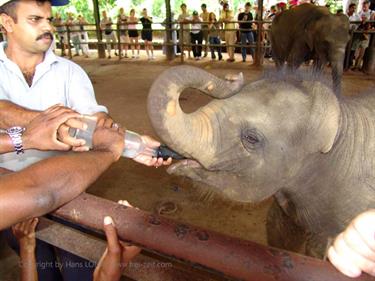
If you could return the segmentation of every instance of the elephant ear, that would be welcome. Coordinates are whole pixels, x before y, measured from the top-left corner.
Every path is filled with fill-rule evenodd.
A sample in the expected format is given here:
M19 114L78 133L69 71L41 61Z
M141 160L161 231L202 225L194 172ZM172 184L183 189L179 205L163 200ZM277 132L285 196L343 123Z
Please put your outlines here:
M322 153L328 153L334 145L339 128L340 112L339 102L330 88L322 83L314 81L316 82L304 82L306 88L311 94L310 96L312 105L309 123L306 136L312 140L313 151L319 151Z

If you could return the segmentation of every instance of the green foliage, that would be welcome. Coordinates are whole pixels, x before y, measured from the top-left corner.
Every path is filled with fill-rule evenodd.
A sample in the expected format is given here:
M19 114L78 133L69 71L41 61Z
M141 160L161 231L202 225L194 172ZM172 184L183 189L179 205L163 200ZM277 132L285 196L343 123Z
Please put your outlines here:
M326 0L326 4L329 5L330 12L335 13L339 9L343 9L343 1L341 0Z
M154 2L153 0L152 11L152 15L155 17L165 17L162 15L165 15L165 0L155 0Z

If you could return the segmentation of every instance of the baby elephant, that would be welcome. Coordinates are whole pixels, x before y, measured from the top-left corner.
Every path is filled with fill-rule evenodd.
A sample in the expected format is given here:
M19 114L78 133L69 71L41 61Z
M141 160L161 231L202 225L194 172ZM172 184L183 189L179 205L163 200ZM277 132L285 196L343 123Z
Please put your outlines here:
M309 254L320 256L324 253L328 238L339 234L354 216L370 208L375 208L375 110L375 95L338 100L329 87L316 80L290 81L284 78L264 79L241 86L241 79L228 82L200 69L189 66L172 67L157 78L150 90L148 112L155 130L167 145L189 159L176 163L169 168L170 173L187 177L206 184L233 200L245 202L258 202L272 196L276 199L268 215L268 240L274 246L295 251L305 244ZM179 95L187 88L196 88L215 99L192 113L187 114L180 108Z
M303 4L292 9L284 11L275 17L271 29L271 40L273 56L277 67L281 68L286 61L291 70L297 69L304 61L314 59L314 71L321 72L328 61L331 65L332 69L333 88L337 96L341 94L341 81L343 70L343 64L345 53L346 44L350 38L349 33L349 21L347 16L343 15L332 15L326 7L318 6L311 4Z

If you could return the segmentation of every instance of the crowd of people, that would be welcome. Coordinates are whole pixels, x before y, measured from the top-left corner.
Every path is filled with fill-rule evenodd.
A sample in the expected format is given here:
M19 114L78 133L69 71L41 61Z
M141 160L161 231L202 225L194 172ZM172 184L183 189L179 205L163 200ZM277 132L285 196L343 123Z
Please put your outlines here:
M227 62L235 62L235 49L240 46L243 63L247 61L247 57L249 54L254 62L255 48L255 41L260 40L262 46L267 46L264 56L272 61L272 51L270 45L270 40L267 30L271 27L271 23L265 23L263 34L257 35L257 25L255 21L259 19L258 8L253 6L248 2L235 13L226 1L221 1L219 13L207 10L207 5L203 3L200 11L190 11L185 3L180 5L180 14L176 17L172 12L171 37L171 42L167 42L166 31L164 35L163 53L165 54L167 44L173 44L173 50L176 55L180 53L196 60L200 60L210 53L211 60L223 60L223 46L221 42L225 42L227 57ZM154 48L153 21L146 8L142 9L140 16L138 17L134 8L129 10L128 15L123 8L119 8L117 16L113 19L107 15L107 11L102 11L101 16L100 27L107 52L107 57L118 56L135 59L140 58L141 38L148 60L155 60ZM362 23L350 24L354 35L351 42L349 59L346 63L347 68L354 70L360 69L366 49L369 45L371 34L367 33L374 27L368 20L374 20L375 16L374 11L370 9L370 2L367 0L362 3L362 8L360 12L356 13L357 8L356 4L350 4L346 14L350 21L357 21ZM82 54L85 58L89 56L89 48L88 23L82 15L74 15L68 12L66 20L63 20L60 14L56 13L53 21L62 56L65 56L69 44L67 28L69 28L70 35L69 39L75 50L74 57ZM287 4L280 2L264 10L263 19L271 22L276 15L288 8L290 9L307 1L291 1ZM142 24L142 29L138 30L138 24ZM161 25L167 26L166 19ZM343 9L336 12L343 13Z
M124 149L124 130L111 118L106 107L97 104L93 87L86 73L75 63L55 55L52 50L54 28L51 23L51 5L60 5L69 1L63 0L39 1L7 0L0 0L0 17L8 39L0 44L0 128L4 128L0 134L0 228L7 237L10 244L19 252L22 263L21 272L21 280L79 280L115 281L120 279L121 272L129 261L139 253L139 248L123 244L118 240L114 220L108 216L104 218L103 227L108 243L108 247L95 269L80 267L60 267L58 261L82 261L82 259L45 243L35 240L35 228L38 223L38 217L52 211L76 197L88 188L108 167L119 159ZM375 276L375 210L369 210L353 220L345 231L337 237L327 253L332 263L345 274L354 277L366 272ZM92 150L88 148L83 140L72 138L69 134L69 128L85 129L86 124L80 120L84 114L93 116L98 121L93 137ZM140 154L134 160L144 165L157 167L171 164L171 159L166 160ZM147 136L142 136L146 146L152 149L161 145ZM58 155L51 154L50 151L73 151L78 152ZM36 265L44 263L52 264L51 268L41 268ZM105 32L108 26L102 25ZM199 55L198 48L194 54Z
M350 28L353 33L352 41L350 42L349 51L349 60L346 64L346 69L359 70L362 68L363 60L366 50L369 46L371 35L368 31L374 30L374 24L368 21L375 20L375 12L369 8L371 3L367 0L362 2L362 8L360 12L356 13L357 8L356 4L352 3L349 6L347 13L348 18L352 22L360 22L358 23L351 23Z

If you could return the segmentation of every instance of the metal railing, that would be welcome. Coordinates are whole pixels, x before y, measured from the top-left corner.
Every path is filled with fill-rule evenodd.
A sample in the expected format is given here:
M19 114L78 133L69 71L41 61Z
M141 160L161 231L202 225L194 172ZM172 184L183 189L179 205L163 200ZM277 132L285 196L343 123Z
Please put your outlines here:
M151 31L156 39L152 41L152 46L156 48L163 48L170 46L180 49L181 54L180 59L183 64L184 60L183 52L193 47L198 47L207 48L205 52L209 52L211 48L221 48L223 51L229 47L235 48L235 51L239 49L246 48L246 53L249 54L249 50L252 49L254 56L253 58L255 62L258 55L260 63L263 60L266 50L271 48L269 32L273 22L269 20L254 20L250 22L254 27L250 30L237 28L231 29L222 28L217 31L223 35L226 31L235 31L238 35L245 31L249 31L253 32L254 40L253 44L243 44L237 39L235 44L225 44L227 43L213 44L207 42L199 44L184 42L184 34L190 33L195 30L210 31L206 29L197 29L185 28L186 25L190 25L192 23L180 23L175 21L170 24L163 22L154 22L153 25L166 26L162 28L150 29L139 28L135 29L139 34L139 38L142 31ZM78 44L82 51L82 45L86 44L93 48L101 46L105 46L109 44L102 39L98 40L96 37L97 32L95 24L67 25L56 26L56 28L64 27L67 38L67 46L69 59L73 57L72 52L72 44ZM118 57L120 61L123 58L122 53L124 44L130 48L136 45L142 46L145 44L141 41L137 43L121 42L120 37L120 32L124 32L128 33L129 29L120 27L127 24L113 24L111 28L116 35L116 42L110 42L111 46L115 46L118 51ZM82 39L77 42L72 43L72 33L88 32L91 38L96 38L88 41L82 41ZM354 34L359 33L374 34L375 30L363 31L356 30L350 32L350 37L349 45L351 44ZM176 40L166 41L166 32L176 33ZM230 23L234 24L249 23L241 21L234 21L221 24L224 25ZM59 48L63 49L62 42L57 42ZM4 40L2 33L0 29L0 41ZM350 24L360 24L360 21L354 21ZM201 22L202 25L207 25L211 22ZM370 23L375 23L375 21L367 21ZM224 38L220 38L222 43ZM169 29L167 26L173 26ZM261 29L257 28L261 25ZM104 33L104 29L100 31Z

